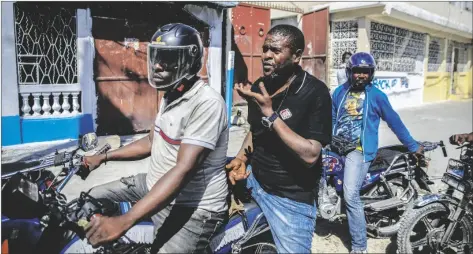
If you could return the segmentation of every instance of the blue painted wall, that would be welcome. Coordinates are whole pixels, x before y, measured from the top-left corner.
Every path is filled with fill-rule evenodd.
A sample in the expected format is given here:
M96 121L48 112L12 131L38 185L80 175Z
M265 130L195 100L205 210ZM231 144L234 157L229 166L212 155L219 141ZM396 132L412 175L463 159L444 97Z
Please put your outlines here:
M94 131L93 128L92 117L89 113L84 115L81 115L67 118L31 119L22 119L21 123L22 131L22 143L39 142L68 139L77 139L79 135Z
M4 146L13 145L22 143L21 138L21 134L20 117L18 116L3 116L2 119L1 127L2 141L1 140L2 146Z
M65 118L23 119L18 116L14 117L2 117L2 146L6 146L11 145L25 143L50 141L68 139L77 139L79 135L82 135L89 132L94 132L92 116L91 114L83 114L81 115Z

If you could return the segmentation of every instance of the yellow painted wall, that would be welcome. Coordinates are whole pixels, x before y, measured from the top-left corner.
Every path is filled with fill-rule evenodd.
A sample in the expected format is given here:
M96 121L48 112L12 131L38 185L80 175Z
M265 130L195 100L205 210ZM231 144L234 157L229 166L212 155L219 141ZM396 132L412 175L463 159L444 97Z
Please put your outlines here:
M448 92L450 81L450 73L444 72L429 72L425 74L424 95L424 102L433 102L446 100L448 99L449 91Z
M450 73L444 72L428 72L425 77L424 92L424 102L434 102L448 100L460 100L465 99L472 98L473 71L470 67L470 71L466 72L460 72L454 73L455 77L454 88L456 94L451 94L450 91L451 76Z
M472 98L472 77L473 72L471 68L470 67L470 71L466 72L459 72L454 74L455 76L454 89L455 93L449 95L449 99L452 100L458 100Z

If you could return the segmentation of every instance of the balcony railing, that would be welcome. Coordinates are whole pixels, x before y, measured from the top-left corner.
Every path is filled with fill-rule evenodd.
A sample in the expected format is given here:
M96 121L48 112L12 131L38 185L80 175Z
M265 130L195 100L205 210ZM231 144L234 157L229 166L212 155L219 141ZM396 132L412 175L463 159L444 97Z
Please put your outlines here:
M80 109L81 109L80 101L79 97L81 93L80 84L69 84L65 85L19 85L20 97L20 115L25 118L35 118L58 117L67 117L79 114L81 113Z

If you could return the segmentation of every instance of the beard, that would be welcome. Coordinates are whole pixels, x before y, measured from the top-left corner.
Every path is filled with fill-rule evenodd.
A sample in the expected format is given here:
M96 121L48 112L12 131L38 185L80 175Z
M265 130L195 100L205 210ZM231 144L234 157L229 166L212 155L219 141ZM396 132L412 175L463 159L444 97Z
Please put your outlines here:
M270 95L274 93L287 83L288 79L293 75L296 69L292 62L289 62L289 63L279 66L269 75L263 77L263 82L265 85L266 90L267 90Z

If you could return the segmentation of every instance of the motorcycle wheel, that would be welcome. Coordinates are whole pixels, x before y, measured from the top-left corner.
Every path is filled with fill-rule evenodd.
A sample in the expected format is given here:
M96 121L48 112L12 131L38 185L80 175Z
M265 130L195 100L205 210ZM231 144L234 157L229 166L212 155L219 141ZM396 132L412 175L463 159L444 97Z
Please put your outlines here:
M368 216L368 220L372 223L376 221L378 223L375 227L375 229L368 229L375 237L380 238L388 238L395 235L398 231L399 227L399 222L406 212L411 207L414 200L412 199L406 206L403 210L399 210L391 209L386 211L389 221L380 222L381 218L376 217L372 216ZM408 185L408 181L403 177L399 177L388 180L388 182L395 195L400 195L405 189ZM373 196L380 195L384 195L386 191L382 185L376 185L368 194Z
M473 219L468 215L463 216L455 228L448 245L444 248L440 248L438 243L444 234L446 229L451 222L448 218L449 212L445 206L439 203L433 203L418 209L412 209L401 221L401 225L397 237L397 244L399 253L458 253L471 254L473 251Z

